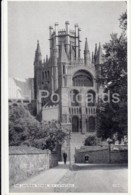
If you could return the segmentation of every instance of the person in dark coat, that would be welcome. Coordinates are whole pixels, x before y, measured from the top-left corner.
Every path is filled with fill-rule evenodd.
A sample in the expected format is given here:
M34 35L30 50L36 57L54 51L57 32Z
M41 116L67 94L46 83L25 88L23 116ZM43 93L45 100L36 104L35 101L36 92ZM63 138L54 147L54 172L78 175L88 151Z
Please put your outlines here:
M67 153L64 152L63 154L64 164L66 164L67 157Z

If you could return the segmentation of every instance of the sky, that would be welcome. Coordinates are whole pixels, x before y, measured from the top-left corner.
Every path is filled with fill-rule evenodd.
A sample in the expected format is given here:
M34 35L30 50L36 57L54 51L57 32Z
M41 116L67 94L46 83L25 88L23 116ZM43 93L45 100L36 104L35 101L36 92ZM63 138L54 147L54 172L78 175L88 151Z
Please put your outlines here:
M49 55L49 27L51 24L54 28L55 21L59 23L59 29L65 29L65 21L70 21L69 29L74 30L74 26L77 22L81 30L81 38L82 42L81 47L82 50L81 55L83 55L83 51L84 47L85 39L87 36L90 52L94 51L95 43L99 43L103 44L110 41L110 33L116 33L120 34L121 30L119 27L119 20L120 16L126 9L126 5L125 1L91 1L56 1L58 2L52 1L39 1L35 2L23 1L25 2L19 1L9 1L8 4L8 57L9 77L26 78L34 76L34 64L33 66L36 47L37 41L39 39L43 60L48 53Z

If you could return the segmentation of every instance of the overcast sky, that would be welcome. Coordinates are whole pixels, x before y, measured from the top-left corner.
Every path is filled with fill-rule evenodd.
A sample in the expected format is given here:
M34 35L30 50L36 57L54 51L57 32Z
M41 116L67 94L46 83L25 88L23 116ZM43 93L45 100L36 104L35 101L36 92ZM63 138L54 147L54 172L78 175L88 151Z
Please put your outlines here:
M111 32L120 34L121 30L119 27L119 18L122 13L126 11L126 3L121 1L112 2L106 1L108 2L77 2L50 2L8 2L8 32L9 54L9 76L13 77L24 78L33 77L33 64L37 41L39 39L40 43L43 60L48 53L49 55L49 27L50 25L54 26L55 21L59 23L59 29L65 29L65 21L69 20L70 24L70 29L74 31L74 24L78 22L80 29L81 27L82 53L83 56L83 52L85 37L87 37L89 46L90 52L94 51L95 43L99 43L103 44L110 40L110 36Z

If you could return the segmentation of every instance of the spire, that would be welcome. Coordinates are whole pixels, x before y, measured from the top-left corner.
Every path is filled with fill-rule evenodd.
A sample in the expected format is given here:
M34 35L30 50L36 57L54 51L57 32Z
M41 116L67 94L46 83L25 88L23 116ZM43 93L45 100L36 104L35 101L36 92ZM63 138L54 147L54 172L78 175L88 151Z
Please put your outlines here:
M62 41L61 52L61 62L66 62L64 63L68 62L68 59L66 54L65 49L63 42Z
M46 62L48 62L48 55L46 55Z
M41 62L42 62L42 57L40 47L39 41L37 41L37 46L35 54L35 59L34 64Z
M97 43L95 43L95 47L94 56L94 63L96 63L97 53Z
M85 43L84 56L84 60L85 64L88 64L90 60L90 55L88 43L87 38L85 39Z
M92 63L94 63L94 53L92 51Z
M97 42L95 45L95 53L93 54L97 55Z
M102 64L103 62L103 55L102 57L103 54L100 42L99 44L99 47L97 52L96 63L97 64Z
M87 38L85 40L85 50L83 50L89 52L89 48Z

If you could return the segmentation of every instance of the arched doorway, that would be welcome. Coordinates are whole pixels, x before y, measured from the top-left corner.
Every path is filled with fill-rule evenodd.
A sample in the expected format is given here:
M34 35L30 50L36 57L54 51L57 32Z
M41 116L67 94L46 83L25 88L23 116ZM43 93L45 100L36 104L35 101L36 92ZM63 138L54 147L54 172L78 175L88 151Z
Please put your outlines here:
M73 116L72 119L72 132L79 132L79 118L77 116Z

